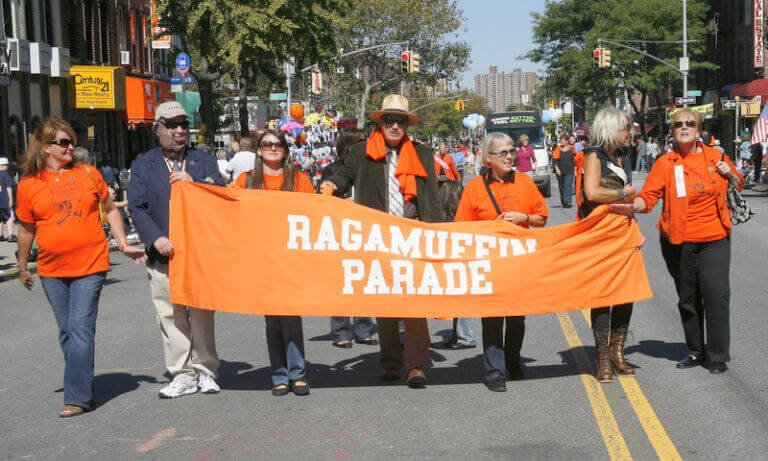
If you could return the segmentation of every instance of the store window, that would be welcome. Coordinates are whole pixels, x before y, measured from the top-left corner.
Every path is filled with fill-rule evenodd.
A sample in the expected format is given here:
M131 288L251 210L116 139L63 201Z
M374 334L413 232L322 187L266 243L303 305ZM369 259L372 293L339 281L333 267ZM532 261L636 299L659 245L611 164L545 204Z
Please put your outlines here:
M124 5L120 5L118 9L118 33L119 51L126 51L130 49L127 44L126 27L126 13Z
M3 25L6 38L7 37L15 37L13 30L12 14L11 7L11 0L2 0L2 5Z

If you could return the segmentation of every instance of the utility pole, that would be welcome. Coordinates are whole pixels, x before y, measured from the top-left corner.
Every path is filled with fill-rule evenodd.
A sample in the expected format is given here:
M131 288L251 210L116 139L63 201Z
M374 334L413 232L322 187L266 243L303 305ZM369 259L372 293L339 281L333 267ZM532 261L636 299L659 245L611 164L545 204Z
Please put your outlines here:
M286 80L286 100L285 117L288 117L290 114L290 108L292 104L292 78L294 74L295 70L295 61L292 56L289 60L284 63L284 69Z
M682 0L683 6L683 17L682 21L683 31L683 55L681 66L683 77L683 92L682 97L688 97L688 76L689 70L688 49L687 45L688 41L687 32L687 0Z

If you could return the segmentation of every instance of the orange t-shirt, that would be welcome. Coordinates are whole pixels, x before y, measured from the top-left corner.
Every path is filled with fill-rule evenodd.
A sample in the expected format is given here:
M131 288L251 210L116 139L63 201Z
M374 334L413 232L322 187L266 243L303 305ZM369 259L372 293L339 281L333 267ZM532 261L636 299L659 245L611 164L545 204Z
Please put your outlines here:
M511 211L548 217L548 208L544 199L533 180L528 175L516 173L513 181L502 182L496 181L490 182L489 186L501 211L506 213ZM469 181L464 190L455 216L454 221L471 221L492 220L498 218L497 213L483 182L483 176L478 176ZM527 225L520 225L527 228Z
M685 174L686 192L688 203L684 241L691 242L705 242L718 240L727 236L727 232L718 216L717 203L717 193L711 175L716 173L713 165L711 170L707 168L703 153L686 155L683 159Z
M308 177L304 173L296 171L294 176L295 180L295 192L315 193L314 187ZM266 190L280 190L283 185L283 174L275 175L269 175L265 174L264 177ZM240 174L235 183L238 187L245 189L247 185L247 174Z
M97 170L90 166L80 165L62 173L44 171L35 176L26 176L19 182L17 194L17 215L20 220L34 225L36 230L36 240L39 246L38 267L38 274L43 277L79 277L109 270L109 251L107 239L101 225L99 214L99 200L105 200L108 195L108 187Z

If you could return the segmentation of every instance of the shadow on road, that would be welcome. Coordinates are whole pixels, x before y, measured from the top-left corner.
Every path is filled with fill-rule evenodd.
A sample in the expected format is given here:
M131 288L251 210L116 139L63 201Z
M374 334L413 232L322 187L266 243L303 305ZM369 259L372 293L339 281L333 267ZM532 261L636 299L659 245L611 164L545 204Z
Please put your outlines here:
M156 378L148 375L134 375L127 373L106 373L94 376L94 394L97 400L95 407L99 407L120 396L129 392L136 390L141 382L152 383L157 383Z
M639 353L656 358L661 358L676 362L685 357L688 353L688 349L684 343L669 343L657 340L642 340L636 345L625 348L625 354Z

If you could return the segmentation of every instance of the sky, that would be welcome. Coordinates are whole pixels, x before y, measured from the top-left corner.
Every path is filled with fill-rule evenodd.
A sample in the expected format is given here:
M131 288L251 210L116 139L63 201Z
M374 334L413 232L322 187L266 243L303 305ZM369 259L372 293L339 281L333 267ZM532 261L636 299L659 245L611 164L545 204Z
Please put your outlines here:
M461 33L461 38L467 41L472 47L470 69L464 73L460 85L465 88L474 89L474 74L487 73L489 66L496 65L499 72L510 72L517 67L525 71L539 71L543 70L537 64L518 58L532 49L530 12L544 10L545 0L458 0L459 7L463 10L465 19L467 17L466 31Z

